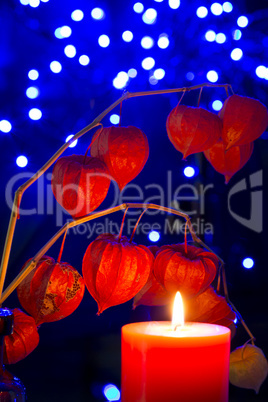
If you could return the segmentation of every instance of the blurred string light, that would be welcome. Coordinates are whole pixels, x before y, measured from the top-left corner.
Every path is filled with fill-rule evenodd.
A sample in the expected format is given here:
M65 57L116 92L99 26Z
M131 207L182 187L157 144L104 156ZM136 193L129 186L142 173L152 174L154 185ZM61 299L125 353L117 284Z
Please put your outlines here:
M117 125L119 123L120 119L119 115L115 114L112 114L110 117L110 122L115 125Z
M144 11L144 7L142 3L138 2L134 4L133 8L136 13L142 13Z
M219 3L213 3L210 8L210 9L212 13L213 14L217 16L221 15L223 11L223 8L221 4Z
M178 9L180 5L180 0L169 0L169 7L172 9Z
M96 7L98 8L94 8L91 12L91 17L96 20L103 20L105 17L104 11L100 8Z
M211 42L215 41L216 37L216 33L212 30L208 30L205 35L205 39L210 42Z
M65 55L69 58L74 58L76 54L76 50L75 46L71 45L67 45L64 49L64 51Z
M122 71L118 73L116 77L113 81L113 86L118 89L122 89L123 88L127 85L129 78L128 74L126 72Z
M7 133L11 131L12 127L11 123L7 120L4 119L0 121L0 130L5 133Z
M183 172L186 177L190 178L195 176L196 172L194 168L195 167L190 166L186 166L188 167L185 167Z
M166 49L169 45L169 39L167 34L161 34L159 37L157 44L159 48L164 49Z
M233 31L232 35L234 40L238 40L241 39L242 35L242 32L238 29L237 29Z
M200 18L205 18L208 14L208 9L206 7L202 6L198 8L196 12L196 15Z
M37 70L33 69L29 71L28 74L29 79L33 80L37 80L39 76L39 72Z
M219 33L217 34L215 39L217 43L221 44L225 42L226 41L226 37L224 33Z
M125 31L124 31L122 35L122 39L126 42L131 42L133 39L133 33L131 31L127 30Z
M222 7L224 12L229 13L233 10L233 5L229 2L224 2Z
M72 148L76 146L78 142L77 138L76 140L72 142L69 146L69 148ZM65 140L65 142L69 142L68 141L75 136L72 134L70 135L68 135Z
M214 70L210 70L210 72L209 70L206 76L208 80L209 81L213 83L217 82L219 77L218 78L218 73L215 71Z
M82 10L78 9L76 10L75 10L71 13L71 17L73 21L75 21L79 22L80 21L84 18L84 14Z
M36 87L32 86L32 87L27 88L26 92L26 96L30 99L34 99L38 97L39 95L39 89Z
M143 69L147 70L151 70L153 68L155 64L155 60L151 57L146 57L148 58L143 59L141 64L142 64Z
M194 73L190 72L187 72L186 77L187 80L192 81L195 77Z
M148 235L149 240L152 242L156 242L160 239L160 235L159 232L155 231L151 231Z
M81 55L79 58L79 63L84 66L88 65L90 62L90 58L86 55Z
M242 262L243 267L247 269L249 269L253 268L254 264L254 260L252 258L248 257L246 258L244 258Z
M121 396L120 393L119 389L114 385L112 384L107 384L103 389L103 393L107 400L108 401L119 401Z
M248 18L245 16L240 16L237 20L237 25L242 28L246 27L248 24Z
M213 100L212 107L215 111L217 111L221 110L221 109L223 105L223 103L219 100L215 100L214 102Z
M141 39L141 45L144 49L148 49L152 48L154 44L154 41L151 37L147 36L146 36Z
M57 28L54 32L54 34L56 38L61 39L67 38L71 36L72 32L71 28L68 26L65 26Z
M150 8L146 10L142 17L142 20L147 24L152 24L156 21L157 15L156 9Z
M241 49L240 48L236 48L234 49L233 49L230 55L231 58L235 61L237 61L241 59L243 55L243 53Z
M128 76L131 78L135 78L137 75L137 70L133 68L132 68L128 70Z
M161 68L159 68L154 71L154 75L155 79L160 80L164 78L165 74L165 70Z
M104 48L108 47L110 43L110 39L107 35L103 34L104 35L99 36L98 41L99 46L103 47Z
M29 0L29 5L33 8L37 8L40 4L40 0Z
M22 155L18 156L16 159L16 163L18 167L22 168L27 166L28 162L28 160L26 156Z
M40 109L36 108L32 108L29 112L28 114L30 119L36 121L40 119L41 119L42 115L42 113Z
M260 78L266 78L268 75L268 69L263 65L259 65L256 69L255 71L256 75Z
M61 72L62 68L62 65L57 61L52 61L50 64L50 68L53 73L57 73Z

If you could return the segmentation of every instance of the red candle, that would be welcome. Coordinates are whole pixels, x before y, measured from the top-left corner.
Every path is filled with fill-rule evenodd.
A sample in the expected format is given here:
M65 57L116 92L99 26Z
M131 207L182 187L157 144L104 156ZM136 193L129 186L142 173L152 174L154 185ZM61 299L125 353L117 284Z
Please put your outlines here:
M230 344L230 330L224 326L200 323L193 323L179 324L168 322L143 322L125 325L122 330L122 402L228 402L229 366Z

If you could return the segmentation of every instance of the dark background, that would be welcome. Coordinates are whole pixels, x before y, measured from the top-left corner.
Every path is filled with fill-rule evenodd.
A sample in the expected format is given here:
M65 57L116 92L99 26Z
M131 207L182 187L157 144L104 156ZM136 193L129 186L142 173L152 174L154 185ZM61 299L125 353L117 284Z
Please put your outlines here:
M1 166L1 206L0 210L1 244L3 248L10 212L5 197L5 189L10 179L19 173L34 173L55 153L69 134L73 134L88 124L123 93L111 84L118 73L135 67L139 75L130 81L126 89L131 92L145 90L182 87L204 83L208 70L216 70L219 75L218 83L230 83L237 94L253 97L268 105L267 80L257 77L255 70L258 65L266 65L268 52L267 21L268 14L267 1L235 1L233 12L215 16L211 13L202 20L195 15L197 7L203 5L209 8L212 2L182 1L179 10L171 10L166 0L161 3L150 0L143 2L145 8L154 7L159 14L154 25L144 24L140 15L133 11L133 1L121 2L79 0L75 1L51 0L35 8L24 6L18 1L2 0L0 4L0 36L1 44L0 67L0 119L8 119L12 125L12 132L0 134ZM214 171L202 155L192 155L184 161L168 140L165 124L169 112L177 103L179 96L175 94L132 99L123 104L122 125L134 125L146 132L150 147L150 156L144 170L133 182L143 188L152 183L157 183L166 189L168 171L172 171L172 189L189 182L195 186L213 184L213 190L207 193L204 216L192 216L193 223L200 217L214 226L214 236L200 236L225 260L230 297L244 318L256 338L256 343L268 356L267 335L267 233L266 216L267 194L266 190L268 145L266 132L256 141L253 154L246 166L225 185L223 176ZM97 305L86 289L82 303L72 315L59 322L44 324L39 329L40 343L36 350L24 360L9 368L25 383L29 402L75 401L105 401L101 388L109 382L120 387L120 327L132 321L169 319L167 307L139 307L133 312L130 302L109 309L97 317ZM6 281L7 286L27 259L32 257L58 229L54 201L52 213L22 217L17 224ZM228 213L227 202L228 194L233 185L259 170L263 170L263 230L259 234L241 225ZM71 233L67 237L63 257L81 273L82 259L87 246L94 238ZM256 397L253 390L245 390L230 386L230 401L266 401L268 396L267 380ZM149 83L150 72L141 69L141 60L147 56L155 57L157 68L165 68L165 78L154 85ZM232 210L249 219L250 203L250 191L245 191L232 198ZM147 34L156 40L163 31L169 35L171 45L166 49L159 49L156 44L149 50L141 49L140 39ZM211 111L213 99L223 100L227 97L223 88L208 88L203 90L201 105ZM37 184L25 192L22 204L23 209L37 207ZM224 44L210 43L203 39L208 29L226 33L227 40ZM248 15L249 25L242 29L241 41L232 40L232 30L237 29L236 20L241 15ZM80 139L76 148L67 150L65 154L84 154L93 134L89 133ZM71 38L59 40L54 35L55 29L63 25L72 26ZM249 338L239 323L232 347L242 345ZM157 245L183 242L182 235L163 235ZM89 14L96 5L104 9L106 17L101 21L94 21ZM183 168L188 164L198 167L198 175L188 180L183 174ZM38 86L41 95L32 101L24 95L30 85ZM71 60L64 55L64 46L70 43L77 47L77 56ZM43 115L39 121L29 120L28 111L33 107L41 108ZM198 90L185 95L183 103L196 107ZM103 33L108 34L112 42L108 48L101 48L96 40ZM69 16L74 9L83 9L85 16L81 22L73 22ZM19 154L27 155L30 164L22 170L14 162ZM52 60L60 61L63 68L60 74L53 74L48 67ZM244 54L242 60L234 61L229 56L234 47L240 47ZM99 209L110 207L114 197L114 186L110 187L108 196ZM251 256L256 261L252 270L242 268L242 259ZM121 38L122 32L128 29L134 32L133 42L125 43ZM9 308L20 307L15 293L3 304ZM26 74L34 67L40 72L39 80L31 82ZM79 54L88 54L91 60L89 66L81 66L78 62ZM166 215L157 217L143 217L144 222L164 222ZM60 240L47 253L57 259L60 246ZM43 188L46 196L50 197L49 177L45 175ZM196 202L179 205L183 209L200 209L200 205ZM146 235L136 235L136 243L151 244ZM119 223L123 213L117 213L111 219ZM14 185L14 190L27 179L23 177ZM192 71L195 77L191 82L185 76ZM103 121L104 125L111 125L108 115ZM155 194L147 191L146 198ZM69 216L64 213L63 223ZM119 113L119 107L113 113Z

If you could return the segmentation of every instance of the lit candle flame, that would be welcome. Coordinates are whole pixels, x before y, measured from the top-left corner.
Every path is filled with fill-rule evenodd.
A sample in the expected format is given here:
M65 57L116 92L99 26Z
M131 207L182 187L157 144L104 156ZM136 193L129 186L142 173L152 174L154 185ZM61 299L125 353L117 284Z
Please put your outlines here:
M176 327L183 327L184 325L184 315L182 298L180 292L177 292L174 301L173 309L172 322L172 327L174 331L178 328Z

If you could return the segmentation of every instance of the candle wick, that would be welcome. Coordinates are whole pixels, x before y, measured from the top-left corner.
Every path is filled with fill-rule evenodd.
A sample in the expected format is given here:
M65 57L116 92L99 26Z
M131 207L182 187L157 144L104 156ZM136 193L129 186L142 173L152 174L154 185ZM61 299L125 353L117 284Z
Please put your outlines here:
M178 327L182 327L182 324L178 324L174 326L174 331L176 331Z

